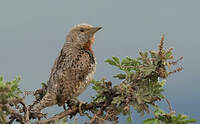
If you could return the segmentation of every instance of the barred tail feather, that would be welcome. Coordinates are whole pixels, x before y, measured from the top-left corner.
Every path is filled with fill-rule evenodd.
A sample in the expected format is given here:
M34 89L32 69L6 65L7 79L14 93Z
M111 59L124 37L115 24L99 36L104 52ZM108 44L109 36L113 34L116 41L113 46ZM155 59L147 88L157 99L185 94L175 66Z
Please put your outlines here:
M46 94L42 99L42 101L41 99L38 103L34 104L31 108L31 111L40 112L40 110L41 110L47 107L57 104L56 95L48 92Z

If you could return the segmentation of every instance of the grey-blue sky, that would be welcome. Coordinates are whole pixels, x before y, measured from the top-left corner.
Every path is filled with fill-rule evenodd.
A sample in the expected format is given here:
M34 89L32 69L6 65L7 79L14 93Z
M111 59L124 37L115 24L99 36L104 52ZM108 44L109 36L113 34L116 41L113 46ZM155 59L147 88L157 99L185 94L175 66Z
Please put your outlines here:
M97 33L94 48L98 63L95 78L107 77L107 79L117 82L112 76L116 70L103 62L107 57L116 56L122 57L127 56L137 57L138 50L143 50L156 49L162 32L166 35L166 45L170 47L174 46L177 57L183 55L184 57L183 64L185 68L183 72L175 74L169 78L165 93L173 105L173 108L178 112L182 112L198 119L200 110L199 106L200 102L199 95L199 76L200 68L199 63L200 59L198 55L199 51L200 18L199 11L200 1L196 0L191 1L187 0L174 0L162 1L158 0L144 1L129 0L125 1L113 0L103 0L99 1L85 0L70 1L62 0L58 1L48 0L38 1L40 0L28 1L24 0L12 1L5 1L1 0L0 9L0 65L0 74L4 75L7 80L13 79L17 75L22 75L21 88L24 90L32 90L40 87L40 82L47 80L51 67L63 44L67 33L73 25L81 23L88 23L97 26L104 26L103 30ZM81 97L81 99L87 99L91 91L87 90ZM142 119L135 115L135 123L140 123ZM28 102L32 99L28 97Z

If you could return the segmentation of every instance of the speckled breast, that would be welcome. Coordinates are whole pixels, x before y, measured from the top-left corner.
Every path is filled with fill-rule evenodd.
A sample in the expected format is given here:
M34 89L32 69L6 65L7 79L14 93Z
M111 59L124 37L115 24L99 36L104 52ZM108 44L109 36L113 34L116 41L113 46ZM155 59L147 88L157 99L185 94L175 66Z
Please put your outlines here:
M86 90L86 89L93 79L95 71L96 71L96 60L95 58L95 62L93 65L92 63L91 70L85 78L83 82L79 82L82 83L79 88L78 92L75 93L74 96L75 97L79 96L82 92Z

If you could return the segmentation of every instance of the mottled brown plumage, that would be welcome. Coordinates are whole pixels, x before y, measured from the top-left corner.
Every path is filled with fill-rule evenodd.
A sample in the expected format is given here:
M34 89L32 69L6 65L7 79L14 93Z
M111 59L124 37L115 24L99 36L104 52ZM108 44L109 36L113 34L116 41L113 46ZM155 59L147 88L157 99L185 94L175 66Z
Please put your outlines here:
M101 27L94 27L90 25L86 24L80 24L71 29L71 30L68 35L65 43L62 49L61 50L60 54L56 59L50 74L50 77L47 84L48 86L46 95L44 96L40 102L32 106L32 111L39 111L44 108L50 106L57 104L60 106L65 104L64 103L68 100L70 100L77 97L78 96L86 89L93 77L96 67L96 63L94 53L92 49L92 45L94 42L94 36L97 31L101 29Z

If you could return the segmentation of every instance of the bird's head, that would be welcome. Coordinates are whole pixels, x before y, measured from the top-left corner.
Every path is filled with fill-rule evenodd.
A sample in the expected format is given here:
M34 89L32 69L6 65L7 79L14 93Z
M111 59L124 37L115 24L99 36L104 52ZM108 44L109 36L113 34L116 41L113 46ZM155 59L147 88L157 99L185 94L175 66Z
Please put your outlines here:
M73 46L77 48L77 47L84 48L90 50L92 45L94 42L95 37L95 33L103 27L93 27L92 25L86 24L79 24L72 28L67 37L67 43L71 45L69 46Z

